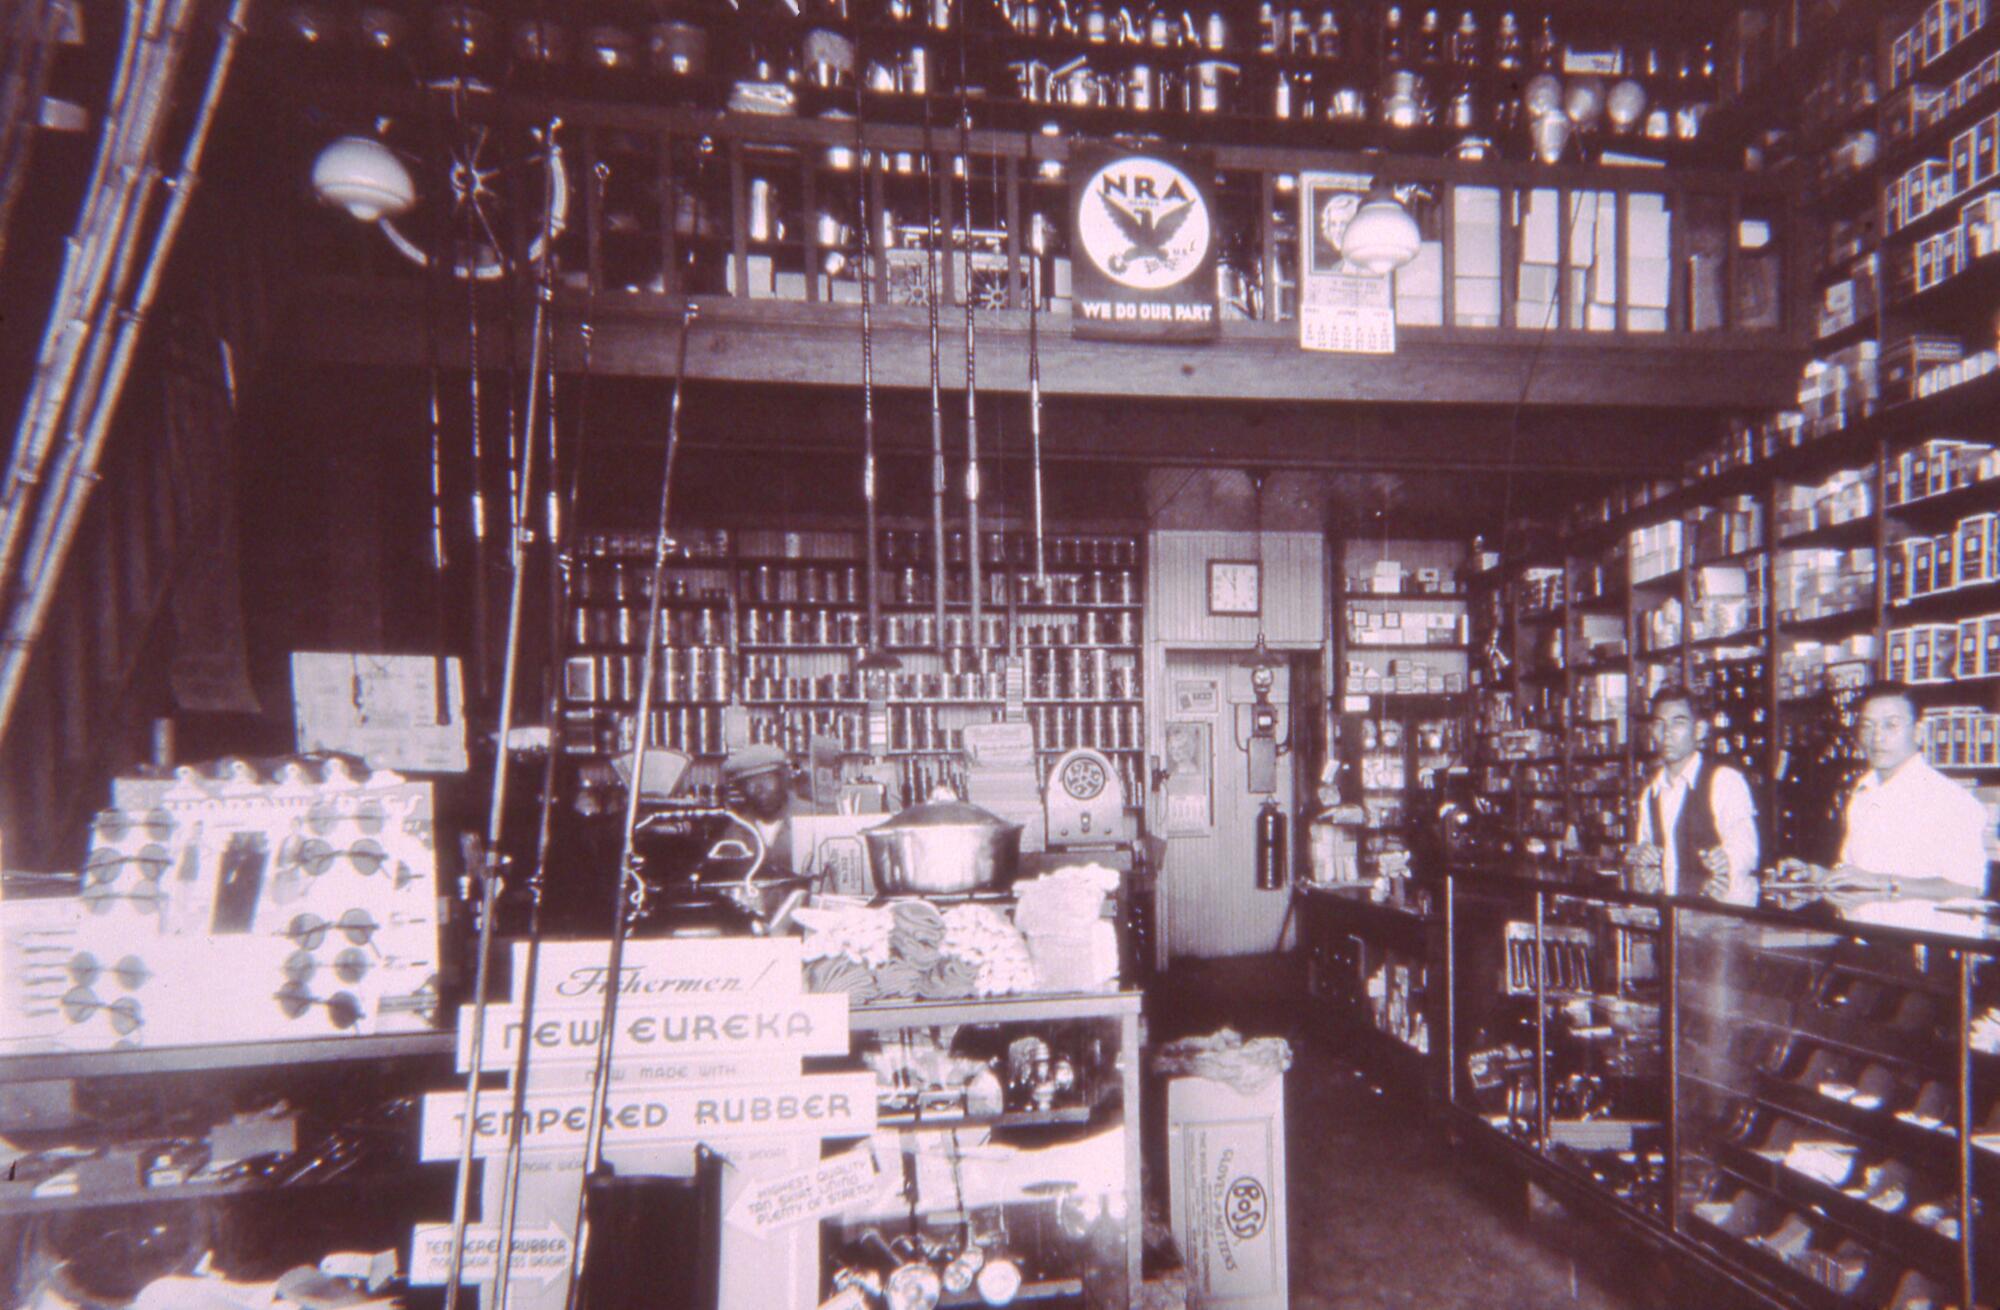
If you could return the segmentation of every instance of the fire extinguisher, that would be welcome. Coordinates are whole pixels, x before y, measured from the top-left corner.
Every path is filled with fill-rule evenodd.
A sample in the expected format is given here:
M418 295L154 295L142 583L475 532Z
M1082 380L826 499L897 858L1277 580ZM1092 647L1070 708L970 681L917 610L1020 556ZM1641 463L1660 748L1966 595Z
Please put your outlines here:
M1283 810L1275 799L1267 799L1260 808L1256 820L1256 885L1259 890L1280 890L1285 886L1287 878L1287 849L1286 822Z

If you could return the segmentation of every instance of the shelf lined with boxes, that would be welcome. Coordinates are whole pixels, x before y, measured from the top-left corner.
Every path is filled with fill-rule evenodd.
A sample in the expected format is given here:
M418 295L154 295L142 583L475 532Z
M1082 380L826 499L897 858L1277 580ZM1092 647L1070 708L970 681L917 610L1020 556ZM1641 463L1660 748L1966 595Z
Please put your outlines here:
M842 753L902 757L915 792L948 778L965 726L997 720L1007 704L1007 657L1020 656L1021 698L1043 766L1061 751L1085 745L1110 754L1137 795L1144 744L1140 650L1144 594L1136 536L1057 535L1047 542L1045 579L1037 579L1026 535L1003 530L984 534L976 615L964 533L950 533L941 570L926 530L890 527L880 537L881 642L904 666L883 678L883 740L869 740L867 691L854 662L868 643L865 544L853 529L807 531L698 529L680 535L665 569L651 740L712 760L726 750L729 716L742 716L742 734L804 756L815 739L830 739ZM572 756L595 759L630 747L648 604L652 540L646 533L597 532L571 560L561 743Z
M1338 594L1330 645L1338 682L1331 746L1339 763L1343 803L1365 807L1370 831L1364 839L1364 861L1374 868L1405 869L1409 858L1399 836L1408 821L1410 796L1433 774L1462 762L1463 713L1469 663L1467 600L1462 588L1463 544L1452 540L1354 540L1343 542L1336 554Z

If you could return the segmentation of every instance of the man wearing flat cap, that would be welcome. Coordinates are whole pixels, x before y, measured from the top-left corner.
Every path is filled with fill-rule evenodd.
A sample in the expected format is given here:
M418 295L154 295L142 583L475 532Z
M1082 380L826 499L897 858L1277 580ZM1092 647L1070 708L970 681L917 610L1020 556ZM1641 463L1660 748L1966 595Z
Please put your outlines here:
M789 872L791 868L791 816L794 812L790 760L779 747L768 744L751 744L732 751L722 764L726 804L763 836L767 850L764 870Z

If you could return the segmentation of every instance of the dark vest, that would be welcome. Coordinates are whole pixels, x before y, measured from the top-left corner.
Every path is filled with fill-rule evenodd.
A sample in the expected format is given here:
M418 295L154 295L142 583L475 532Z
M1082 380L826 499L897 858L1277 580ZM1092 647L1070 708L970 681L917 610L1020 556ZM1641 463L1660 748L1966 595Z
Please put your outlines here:
M1678 882L1677 895L1697 895L1708 878L1701 861L1701 853L1721 845L1719 830L1715 822L1712 798L1716 766L1703 755L1697 755L1696 772L1671 834L1667 834L1663 823L1659 792L1649 792L1648 803L1653 833L1663 846L1671 842L1676 855Z

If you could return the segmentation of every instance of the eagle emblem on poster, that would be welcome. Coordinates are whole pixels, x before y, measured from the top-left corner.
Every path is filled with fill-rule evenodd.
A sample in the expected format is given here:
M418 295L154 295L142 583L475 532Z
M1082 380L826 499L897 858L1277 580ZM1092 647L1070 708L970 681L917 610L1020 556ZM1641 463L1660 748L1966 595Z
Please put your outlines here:
M1073 315L1075 335L1130 339L1201 339L1217 335L1216 248L1218 244L1212 190L1213 164L1206 152L1156 148L1141 152L1105 145L1080 145L1072 152L1073 202L1073 247L1076 251Z

